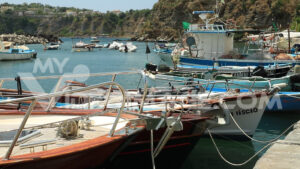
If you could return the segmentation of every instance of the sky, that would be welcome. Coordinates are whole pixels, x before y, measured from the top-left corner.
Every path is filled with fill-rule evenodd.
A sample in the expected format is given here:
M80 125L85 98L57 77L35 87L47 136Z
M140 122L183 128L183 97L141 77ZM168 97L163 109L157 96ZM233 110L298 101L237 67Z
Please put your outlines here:
M91 9L97 11L104 12L108 11L115 10L127 11L131 9L151 9L156 2L158 2L158 0L25 0L0 0L0 3L6 3L4 2L16 4L21 4L25 2L28 3L38 3L47 4L53 6L69 7L82 8Z

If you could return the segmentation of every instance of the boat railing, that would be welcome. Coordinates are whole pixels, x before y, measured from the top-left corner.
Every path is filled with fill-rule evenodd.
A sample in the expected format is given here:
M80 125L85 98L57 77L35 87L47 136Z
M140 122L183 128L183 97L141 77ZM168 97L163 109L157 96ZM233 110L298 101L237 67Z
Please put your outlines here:
M253 88L254 84L258 81L254 81L248 86L249 85L244 85L233 82L228 81L218 81L214 80L212 81L208 80L205 82L201 82L196 80L196 79L193 81L187 79L185 80L180 80L164 78L157 78L155 79L162 80L178 83L191 83L191 85L195 84L205 86L205 88L207 88L212 90L214 90L210 88L216 88L216 85L220 84L224 84L229 91L231 85L232 86L238 86L242 88L240 89L246 89L250 91L251 92L253 92ZM264 87L260 89L268 89ZM269 87L271 87L270 85Z
M102 83L72 90L61 91L48 94L44 94L40 95L21 98L15 99L9 99L0 101L0 105L5 104L16 103L20 103L26 101L31 101L31 103L28 108L21 123L7 152L4 158L5 160L9 159L12 152L26 124L28 119L30 116L32 111L33 111L38 99L39 100L42 99L53 98L65 95L86 91L105 86L115 86L121 91L122 97L122 103L120 109L117 109L118 113L110 131L109 136L114 136L117 125L125 107L126 97L125 89L119 84L115 82L104 82L106 83ZM107 98L108 100L110 95L108 95Z
M58 80L55 86L54 91L55 92L59 91L59 89L62 83L64 78L69 78L88 77L95 77L108 76L112 76L112 82L114 82L117 76L120 75L125 75L140 74L140 71L128 71L126 72L116 72L98 73L80 74L72 74L58 75L46 76L28 77L21 77L21 80L41 80L54 79L58 79ZM50 100L46 110L48 111L51 110L52 106L53 108L55 104L55 97L49 97ZM2 88L3 84L7 81L15 81L15 78L0 78L0 89ZM109 98L110 93L109 91L108 96ZM108 101L106 104L107 105ZM110 87L111 89L111 86Z

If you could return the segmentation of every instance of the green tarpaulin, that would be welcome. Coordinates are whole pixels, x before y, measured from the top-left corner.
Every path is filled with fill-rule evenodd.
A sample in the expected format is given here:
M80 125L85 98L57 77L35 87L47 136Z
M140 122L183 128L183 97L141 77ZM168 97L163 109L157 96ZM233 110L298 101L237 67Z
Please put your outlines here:
M183 29L187 30L185 29L189 29L190 23L186 22L182 22L183 28Z

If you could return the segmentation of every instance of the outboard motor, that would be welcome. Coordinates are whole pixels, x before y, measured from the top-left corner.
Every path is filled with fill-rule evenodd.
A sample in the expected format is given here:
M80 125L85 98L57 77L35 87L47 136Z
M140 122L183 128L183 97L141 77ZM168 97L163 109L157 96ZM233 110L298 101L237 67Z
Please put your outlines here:
M168 65L162 64L158 66L158 71L161 72L169 72L171 70L170 67L166 66Z
M264 68L263 66L258 66L253 70L252 75L253 76L255 76L268 77L268 73L267 72Z
M157 69L157 65L149 63L148 62L145 66L147 71L156 71Z

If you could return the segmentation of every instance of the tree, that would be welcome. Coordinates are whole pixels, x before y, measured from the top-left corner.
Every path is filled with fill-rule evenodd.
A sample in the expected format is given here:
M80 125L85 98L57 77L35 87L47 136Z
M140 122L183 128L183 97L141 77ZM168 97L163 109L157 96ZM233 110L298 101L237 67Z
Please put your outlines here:
M12 15L13 13L14 12L10 9L8 9L3 13L7 15Z

